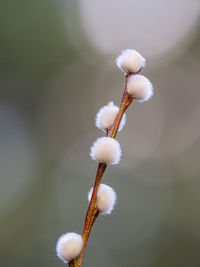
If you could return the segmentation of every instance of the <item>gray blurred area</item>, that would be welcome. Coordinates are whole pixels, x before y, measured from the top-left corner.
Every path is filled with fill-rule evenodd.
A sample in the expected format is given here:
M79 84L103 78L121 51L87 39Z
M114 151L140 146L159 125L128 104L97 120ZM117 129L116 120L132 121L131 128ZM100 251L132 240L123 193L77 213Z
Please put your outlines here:
M118 201L112 215L99 217L93 228L88 244L84 266L127 267L200 267L200 89L200 2L196 0L157 0L125 1L59 0L29 1L25 0L11 1L1 0L0 6L0 194L0 267L25 267L64 266L56 256L55 247L58 236L69 231L82 232L87 205L87 192L94 182L97 164L89 158L89 152L92 142L103 134L94 125L95 114L101 106L112 100L116 105L120 103L124 85L124 77L115 64L115 59L121 50L129 48L138 50L147 60L147 67L141 72L152 81L156 93L148 103L133 103L127 112L127 120L124 130L118 134L117 138L122 146L123 154L120 164L107 169L103 181L117 191Z

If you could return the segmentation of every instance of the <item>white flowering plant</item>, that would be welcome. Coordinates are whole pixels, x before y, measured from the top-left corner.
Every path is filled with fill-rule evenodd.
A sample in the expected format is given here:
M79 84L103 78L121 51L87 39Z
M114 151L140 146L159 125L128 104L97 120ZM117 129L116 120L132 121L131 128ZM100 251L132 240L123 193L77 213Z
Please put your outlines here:
M100 183L106 169L107 165L112 165L120 163L121 153L121 147L118 141L115 139L118 131L122 130L126 121L126 116L125 112L132 102L133 101L144 102L149 100L153 94L153 87L150 81L145 76L138 74L145 65L146 62L143 56L142 56L135 50L128 49L121 52L116 61L117 66L125 73L125 87L121 102L120 107L116 106L113 102L110 102L99 110L96 116L95 121L96 127L105 132L106 135L95 140L90 150L90 155L92 159L98 162L98 166L94 186L88 193L88 199L89 203L82 235L74 233L67 233L63 235L58 239L56 249L58 257L66 263L68 263L70 267L82 267L87 244L92 227L99 214L105 215L111 213L113 209L117 199L115 191L109 186Z

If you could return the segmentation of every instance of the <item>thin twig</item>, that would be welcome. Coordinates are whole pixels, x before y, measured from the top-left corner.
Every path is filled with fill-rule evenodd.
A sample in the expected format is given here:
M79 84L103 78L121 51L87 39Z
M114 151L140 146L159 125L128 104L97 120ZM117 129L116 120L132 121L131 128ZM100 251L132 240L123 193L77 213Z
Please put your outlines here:
M92 195L88 209L85 220L85 223L82 236L83 240L83 247L81 252L79 256L76 260L79 264L78 266L82 267L83 259L85 254L85 250L87 245L88 237L89 239L89 234L91 230L93 223L91 220L94 215L96 198L97 193L99 186L101 182L101 179L104 173L107 166L105 163L99 163L97 171L95 183ZM92 222L92 224L90 223Z
M82 266L86 248L89 236L93 225L99 213L95 205L96 201L96 198L99 186L101 182L101 180L107 166L107 165L103 163L99 163L97 171L95 183L92 195L85 219L85 223L82 236L83 240L83 247L81 252L79 256L69 263L69 267L80 267ZM109 131L108 130L106 135L112 138L115 138L123 115L124 113L131 103L133 99L132 98L127 92L127 81L130 74L126 74L126 80L124 93L122 98L120 108L112 127Z

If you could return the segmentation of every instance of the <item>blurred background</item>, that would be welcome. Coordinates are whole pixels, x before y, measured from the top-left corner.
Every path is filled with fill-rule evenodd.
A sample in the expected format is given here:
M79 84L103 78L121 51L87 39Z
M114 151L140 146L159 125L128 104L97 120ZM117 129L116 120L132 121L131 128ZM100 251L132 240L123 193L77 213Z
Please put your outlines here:
M55 248L58 237L68 231L82 232L87 205L87 192L94 182L97 164L89 158L89 152L92 142L103 134L94 126L95 114L101 106L112 100L116 105L120 103L124 85L124 77L115 64L115 59L122 49L137 49L147 60L147 67L141 72L151 80L155 88L155 95L147 104L133 103L127 112L127 122L125 128L117 137L121 144L123 151L122 159L119 165L107 169L103 182L113 187L118 194L118 202L112 215L99 217L93 229L88 245L84 266L109 267L127 266L150 267L196 267L200 266L200 118L200 0L194 0L131 0L106 1L76 0L11 1L1 0L0 19L0 151L0 267L29 266L63 266L62 262L56 257Z

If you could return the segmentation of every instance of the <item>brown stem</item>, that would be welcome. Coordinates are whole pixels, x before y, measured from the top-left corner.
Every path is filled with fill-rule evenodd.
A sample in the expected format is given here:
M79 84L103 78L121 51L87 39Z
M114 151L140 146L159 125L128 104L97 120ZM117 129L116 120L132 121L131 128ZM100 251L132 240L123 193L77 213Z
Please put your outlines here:
M95 183L92 195L88 209L85 221L85 224L82 236L82 237L84 241L87 235L87 231L89 228L90 224L90 220L92 216L95 206L96 197L97 193L101 180L102 177L104 173L107 166L105 163L99 163L97 171Z
M118 131L119 126L123 115L126 110L131 103L132 102L132 98L126 91L125 94L124 94L120 108L115 120L115 121L111 130L108 136L112 138L115 138Z
M80 255L80 266L82 266L83 261L87 245L88 240L90 235L91 230L94 223L99 214L99 212L97 208L95 207L97 206L95 206L92 216L90 219L90 221L87 233L84 244L82 250L81 254Z
M133 98L127 92L127 83L128 79L131 74L128 73L126 76L126 80L124 93L122 98L121 103L119 110L119 111L113 124L113 126L110 131L109 130L108 136L112 138L115 138L118 131L119 126L123 115L126 110L132 102L133 100Z
M79 256L70 262L69 265L71 267L80 267L82 266L85 253L88 240L92 227L99 213L95 205L97 192L103 175L107 166L107 165L103 163L99 163L97 171L95 183L92 195L85 219L85 223L82 236L83 240L83 247L81 252ZM115 138L118 131L119 125L121 121L123 115L126 110L131 103L133 99L132 98L127 92L127 83L128 77L132 74L127 74L126 76L126 80L124 93L122 98L120 107L112 128L106 132L106 135L112 138Z
M96 204L94 210L94 211L90 220L90 223L88 229L87 236L85 240L85 242L83 246L81 254L76 258L70 261L69 263L69 267L78 267L82 266L83 260L85 253L87 244L91 230L94 223L99 214L99 212L96 206Z
M79 264L78 266L82 267L83 259L84 257L87 244L87 243L92 226L97 216L95 216L95 205L97 192L103 175L107 166L105 163L99 163L97 171L95 183L92 195L88 209L85 220L85 223L82 236L83 240L83 246L82 250L80 254L76 260Z

